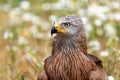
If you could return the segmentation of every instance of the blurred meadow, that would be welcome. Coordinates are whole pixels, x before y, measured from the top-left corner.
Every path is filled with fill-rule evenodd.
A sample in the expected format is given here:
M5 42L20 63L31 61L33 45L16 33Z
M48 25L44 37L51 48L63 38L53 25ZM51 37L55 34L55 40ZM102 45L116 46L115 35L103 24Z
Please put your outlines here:
M103 62L104 68L108 75L110 80L120 80L120 0L0 0L0 80L36 80L37 77L39 72L43 70L43 66L45 58L49 56L51 53L51 47L52 41L54 37L50 35L50 30L52 26L52 23L58 18L64 16L73 14L81 17L84 23L85 28L86 30L88 41L88 52L98 56Z

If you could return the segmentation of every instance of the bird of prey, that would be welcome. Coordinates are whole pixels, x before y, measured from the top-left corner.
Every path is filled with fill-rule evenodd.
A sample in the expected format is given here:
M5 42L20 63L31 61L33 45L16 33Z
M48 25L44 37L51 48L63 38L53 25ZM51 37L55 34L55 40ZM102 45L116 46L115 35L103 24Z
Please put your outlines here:
M103 69L102 62L99 58L93 55L88 53L87 50L87 42L85 30L83 23L80 17L74 15L70 15L61 18L56 21L51 30L51 35L54 34L56 34L55 39L54 37L52 48L52 52L51 56L46 59L45 62L44 67L44 71L40 73L37 79L38 80L108 80L108 78L106 74Z

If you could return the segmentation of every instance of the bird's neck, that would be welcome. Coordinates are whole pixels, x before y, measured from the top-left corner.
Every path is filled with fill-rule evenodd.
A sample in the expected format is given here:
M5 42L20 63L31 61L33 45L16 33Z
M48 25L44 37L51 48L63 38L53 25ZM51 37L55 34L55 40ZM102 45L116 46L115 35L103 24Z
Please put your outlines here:
M60 69L68 68L67 71L71 73L69 74L77 77L71 79L74 80L78 78L78 79L83 80L88 80L88 78L89 74L92 69L92 65L91 62L87 56L86 57L87 51L86 40L85 36L73 36L68 38L61 36L63 37L57 36L56 35L54 42L53 41L53 46L52 55L54 56L51 56L51 60L53 60L50 62L55 62L57 61L56 65L60 64L59 65L61 66L58 66L63 68L57 68L53 65L53 67L55 67L54 69L57 69L56 72L57 70L59 74L60 72L58 71L62 71L58 69ZM81 71L76 71L79 70ZM64 62L64 66L63 64ZM66 75L68 75L67 73ZM82 76L79 76L80 75Z
M52 52L53 50L52 54L61 52L64 53L68 53L69 54L71 52L76 50L76 49L84 54L87 54L87 47L86 40L86 36L81 35L79 36L76 35L72 36L66 36L68 37L64 36L58 36L60 35L56 36L53 42L53 48Z

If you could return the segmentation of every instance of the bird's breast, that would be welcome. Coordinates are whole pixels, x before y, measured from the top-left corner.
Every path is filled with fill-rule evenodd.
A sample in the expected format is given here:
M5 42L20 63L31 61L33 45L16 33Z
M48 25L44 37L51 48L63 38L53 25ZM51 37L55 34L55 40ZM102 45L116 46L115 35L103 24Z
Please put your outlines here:
M58 55L54 55L46 59L45 64L45 69L50 80L59 80L57 79L64 80L83 80L88 78L90 70L91 70L91 66L89 64L89 61L85 61L80 58L79 55L72 55L68 54L70 55L60 54L56 54ZM88 64L86 64L87 62Z

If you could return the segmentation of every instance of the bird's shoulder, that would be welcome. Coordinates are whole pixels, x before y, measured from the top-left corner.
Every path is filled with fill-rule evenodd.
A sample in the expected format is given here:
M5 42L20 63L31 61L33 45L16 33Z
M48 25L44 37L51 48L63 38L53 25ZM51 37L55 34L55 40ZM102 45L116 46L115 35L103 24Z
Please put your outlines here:
M102 61L101 59L96 56L92 54L87 54L87 57L97 65L98 67L103 68Z
M46 72L44 70L40 73L39 74L37 78L37 80L48 80L48 78Z

